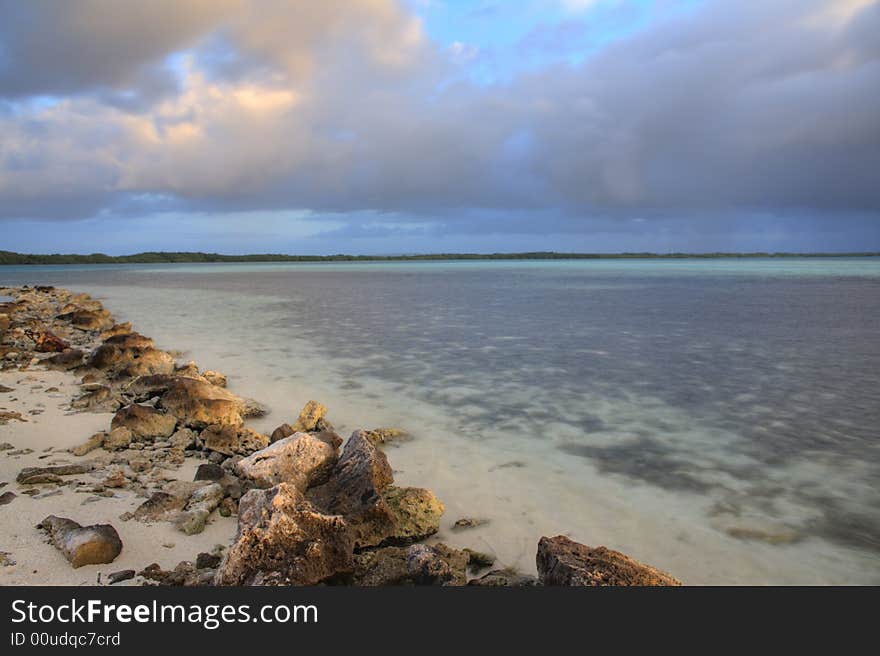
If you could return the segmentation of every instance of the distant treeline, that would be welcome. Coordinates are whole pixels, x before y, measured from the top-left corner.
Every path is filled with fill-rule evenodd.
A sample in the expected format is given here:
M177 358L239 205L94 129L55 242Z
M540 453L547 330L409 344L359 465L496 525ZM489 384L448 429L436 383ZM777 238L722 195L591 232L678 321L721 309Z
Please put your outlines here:
M88 254L22 254L0 250L0 265L40 265L55 264L198 263L247 262L312 262L409 261L478 260L570 260L593 259L673 259L696 258L774 258L797 257L880 257L880 252L844 253L651 253L568 253L546 252L504 253L480 254L476 253L455 253L396 255L350 255L342 254L322 256L312 255L260 254L239 255L193 252L148 252L119 256L110 256L102 253Z

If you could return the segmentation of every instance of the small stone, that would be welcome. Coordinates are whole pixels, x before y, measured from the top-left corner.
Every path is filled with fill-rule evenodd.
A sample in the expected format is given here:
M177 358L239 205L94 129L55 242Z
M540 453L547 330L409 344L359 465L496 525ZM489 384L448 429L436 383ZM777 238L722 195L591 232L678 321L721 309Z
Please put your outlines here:
M468 557L468 567L475 571L488 568L494 564L496 559L493 555L466 548L462 550Z
M466 518L461 518L453 523L452 530L456 532L485 525L489 523L489 519L473 518L468 517Z
M220 564L221 559L221 555L202 552L197 555L196 562L196 569L203 569L207 568L214 569Z
M129 580L134 578L136 574L135 570L131 569L114 572L109 574L107 578L110 585Z
M297 420L292 427L295 432L309 432L321 430L329 426L324 419L327 412L326 406L314 400L311 400L306 403Z
M8 491L0 495L0 506L7 505L11 503L15 499L17 495L10 491Z
M83 456L96 449L102 447L107 433L99 432L91 436L86 442L71 449L71 454L78 456Z
M223 478L225 473L223 468L219 465L210 462L208 463L200 464L197 469L194 478L195 481L217 481Z

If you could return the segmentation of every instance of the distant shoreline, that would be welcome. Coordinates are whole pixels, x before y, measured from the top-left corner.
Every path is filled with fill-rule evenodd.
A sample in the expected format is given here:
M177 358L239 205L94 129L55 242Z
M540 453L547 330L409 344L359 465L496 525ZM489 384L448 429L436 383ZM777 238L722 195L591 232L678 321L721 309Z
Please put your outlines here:
M753 258L832 258L855 257L880 257L880 252L818 253L758 252L740 253L585 253L533 252L511 253L451 253L396 255L300 255L266 254L230 255L212 253L190 252L146 252L128 255L112 256L100 253L90 254L23 254L0 250L0 265L105 264L164 264L179 263L340 262L452 261L497 260L586 260L609 259L730 259Z

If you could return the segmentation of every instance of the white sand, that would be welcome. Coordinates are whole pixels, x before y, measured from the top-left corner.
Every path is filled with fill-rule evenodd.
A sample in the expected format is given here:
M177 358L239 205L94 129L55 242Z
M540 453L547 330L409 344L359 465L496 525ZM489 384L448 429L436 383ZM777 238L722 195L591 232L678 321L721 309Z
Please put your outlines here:
M118 516L137 507L144 499L125 489L117 490L114 498L95 497L91 494L76 492L72 486L23 486L14 482L18 472L25 467L80 462L107 456L100 449L80 458L64 451L83 442L94 432L108 429L112 414L70 413L67 409L71 398L78 392L77 379L70 373L37 370L23 372L0 372L0 385L15 389L11 393L0 393L0 409L19 412L27 419L27 423L12 420L6 425L0 425L0 443L11 443L16 450L30 448L34 453L11 457L11 450L0 451L0 483L7 483L0 490L0 494L11 491L18 495L11 503L0 507L0 551L7 552L16 565L0 567L0 585L95 585L100 580L104 584L109 573L127 569L140 570L154 562L168 570L183 560L193 560L200 551L211 551L215 544L229 545L235 532L237 519L220 517L215 511L203 533L187 537L167 521L149 525L133 520L122 522ZM74 568L35 526L49 514L66 517L85 525L100 523L111 523L122 538L123 550L113 563ZM190 481L200 460L188 458L178 471L166 471L169 477ZM60 488L61 494L37 499L21 493L34 487L45 493ZM63 478L99 483L105 474L96 473ZM43 413L34 416L27 413L40 408ZM58 392L45 392L46 387L58 387ZM139 577L125 584L142 583ZM86 503L90 497L98 500Z

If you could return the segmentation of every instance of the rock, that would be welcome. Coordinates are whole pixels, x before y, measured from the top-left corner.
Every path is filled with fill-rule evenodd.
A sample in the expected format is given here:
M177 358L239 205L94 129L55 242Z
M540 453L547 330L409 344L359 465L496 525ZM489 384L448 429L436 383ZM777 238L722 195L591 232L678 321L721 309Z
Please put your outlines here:
M53 333L47 330L43 330L35 333L27 330L27 335L35 342L35 346L34 350L41 353L60 353L70 348L70 344Z
M117 335L132 333L133 329L131 322L124 322L126 323L115 324L101 333L100 338L104 340Z
M149 458L145 457L137 457L133 458L129 458L128 463L129 467L135 472L144 472L151 468L153 464Z
M155 562L142 570L139 575L160 585L173 586L183 586L187 587L211 585L215 573L211 570L200 571L195 564L189 561L181 561L173 570L169 571L164 570Z
M408 441L412 438L406 431L396 428L379 428L365 431L365 435L372 443L378 447L394 442Z
M62 370L70 370L79 367L83 364L84 353L81 349L72 348L56 354L42 361L49 369Z
M468 558L465 553L442 544L430 546L422 544L416 544L409 547L406 557L406 566L410 577L416 585L465 585L467 581L466 574Z
M150 347L132 356L129 361L116 371L117 378L130 378L139 376L161 374L168 374L172 372L174 367L174 359L168 352Z
M491 571L480 577L468 581L468 586L507 587L528 587L540 585L538 579L533 576L522 574L511 569L500 569Z
M557 536L552 538L542 537L539 542L536 560L540 581L545 585L578 586L678 586L682 583L668 574L650 566L641 563L621 553L601 546L594 548L576 542L564 536Z
M219 465L212 463L204 463L199 465L195 474L194 479L196 481L218 481L224 477L225 473L224 469Z
M181 451L189 449L194 446L197 436L195 432L187 428L178 429L171 437L169 441L170 441L172 448L177 449Z
M188 535L200 533L204 530L207 519L212 511L219 505L224 495L222 486L217 483L198 488L191 496L184 510L174 522L178 529Z
M127 448L135 438L133 431L128 426L118 426L110 431L105 438L103 444L104 448L111 451Z
M496 559L493 555L466 548L462 550L468 556L468 567L473 570L477 571L483 569L489 568L494 564Z
M78 410L93 412L115 412L122 404L119 398L113 393L109 387L100 385L93 389L71 401L71 407Z
M0 506L7 505L11 503L15 499L17 495L10 491L8 491L0 495Z
M294 485L283 483L267 490L252 490L242 497L240 504L238 535L219 567L214 582L218 585L313 585L341 575L349 574L353 569L352 540L345 521L342 517L323 514L310 503Z
M235 470L240 476L250 479L258 487L268 488L283 482L291 483L302 493L308 488L327 482L338 456L337 449L330 444L308 433L296 433L250 455L237 463Z
M175 368L175 375L189 377L199 379L203 379L200 373L197 363L193 361L188 361L185 365L179 366Z
M391 546L359 553L354 556L355 564L351 581L351 585L364 587L387 586L413 584L407 565L407 552L405 548Z
M7 423L11 420L15 420L27 423L27 419L26 419L18 412L0 410L0 425L3 425Z
M295 433L292 426L290 424L284 423L273 431L270 437L270 443L274 443L284 438L289 437Z
M11 388L0 384L0 393L7 393L15 391L14 388Z
M444 506L430 490L410 487L402 488L392 486L387 489L383 497L392 514L394 527L392 532L381 541L385 543L406 543L421 540L432 535L438 531L440 520L445 510Z
M101 447L104 443L107 434L103 432L98 432L93 435L83 443L71 449L71 454L78 456L84 456L92 451Z
M84 527L72 520L49 515L37 526L47 532L53 545L58 548L74 568L92 564L104 564L112 562L118 556L122 549L122 542L116 530L110 524L98 524Z
M456 532L462 531L467 529L485 525L489 523L489 519L473 518L466 517L455 521L451 529Z
M355 431L349 439L328 483L314 489L309 495L317 506L333 514L343 515L352 531L356 549L379 546L407 544L424 538L436 532L439 526L439 519L444 510L443 506L430 491L414 488L392 488L393 474L386 457L367 437L364 431Z
M207 568L212 569L216 569L220 563L221 559L221 555L204 552L197 554L196 563L196 569L203 569Z
M261 417L267 415L269 411L268 407L261 403L253 399L247 398L241 398L241 416L245 418L250 418Z
M167 390L162 394L159 404L171 414L178 418L184 426L200 430L215 424L239 427L243 424L242 412L245 402L227 390L196 379L181 377L171 380Z
M122 517L125 521L129 519L134 519L146 523L169 520L175 518L179 512L183 510L187 502L187 498L164 491L160 491L154 493L145 501L132 513L125 513Z
M114 489L126 486L129 482L124 472L121 468L116 468L104 479L103 483L104 487Z
M91 472L94 466L90 463L82 463L80 464L60 465L44 467L28 467L21 470L16 479L18 483L27 485L45 482L61 482L60 476L75 475Z
M132 579L136 576L135 570L131 569L114 572L109 574L107 578L110 585Z
M269 445L269 437L246 427L216 424L208 426L200 435L206 449L229 456L237 454L248 455Z
M211 370L206 371L201 375L211 384L223 388L227 387L227 376L221 373Z
M98 310L78 309L73 311L61 314L56 318L68 322L72 325L83 330L90 330L97 331L104 330L112 326L112 321L109 314L106 310Z
M218 508L218 513L224 517L230 517L238 514L238 504L235 499L230 496L226 496L221 502ZM229 492L225 488L224 492ZM240 490L239 492L239 499L240 497Z
M330 427L324 419L328 409L322 404L310 399L304 407L293 427L294 432L309 432L323 430Z
M134 437L146 440L151 440L155 438L167 438L173 434L177 423L176 417L170 414L166 414L150 406L138 404L131 404L118 411L111 422L111 429L126 427L131 431Z

